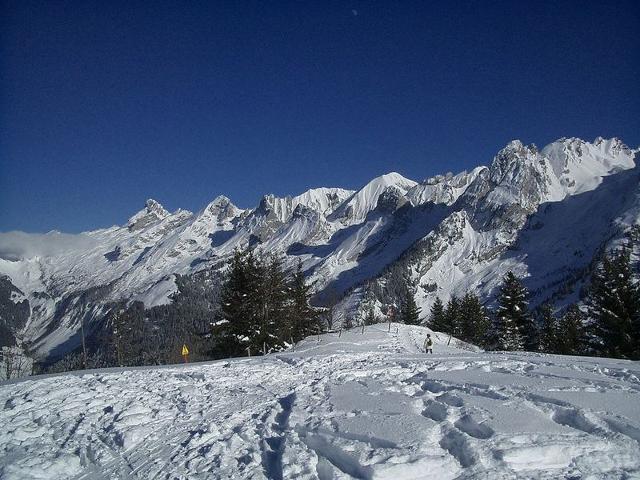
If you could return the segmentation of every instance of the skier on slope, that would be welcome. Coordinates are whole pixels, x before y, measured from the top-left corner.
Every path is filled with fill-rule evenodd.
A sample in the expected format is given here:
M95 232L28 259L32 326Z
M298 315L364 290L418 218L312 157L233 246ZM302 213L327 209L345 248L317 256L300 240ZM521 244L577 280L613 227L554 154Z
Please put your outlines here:
M433 344L430 333L429 335L428 333L424 343L425 353L433 353L432 346Z

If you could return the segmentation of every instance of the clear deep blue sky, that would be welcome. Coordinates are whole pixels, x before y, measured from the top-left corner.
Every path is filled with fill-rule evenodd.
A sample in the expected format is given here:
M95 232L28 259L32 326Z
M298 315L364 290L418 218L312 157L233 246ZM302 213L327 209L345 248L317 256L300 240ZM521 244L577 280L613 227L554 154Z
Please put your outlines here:
M394 170L414 179L489 163L496 151L514 137L542 146L561 136L618 136L634 147L640 143L640 5L637 1L379 2L342 1L248 2L16 1L1 3L0 26L0 231L19 230L42 232L54 229L73 232L124 223L151 196L171 210L181 207L197 211L219 194L225 194L241 207L253 207L264 193L296 194L315 186L359 187L375 176Z

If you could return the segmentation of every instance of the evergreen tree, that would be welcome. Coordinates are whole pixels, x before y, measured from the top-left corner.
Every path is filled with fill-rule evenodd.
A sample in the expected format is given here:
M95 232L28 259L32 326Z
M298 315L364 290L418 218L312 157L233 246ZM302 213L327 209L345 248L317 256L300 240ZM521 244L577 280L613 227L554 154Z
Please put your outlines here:
M558 327L558 353L568 355L578 355L584 353L585 344L584 317L582 313L576 305L571 305L565 314L559 322Z
M498 348L505 350L522 350L533 347L535 337L533 324L527 310L527 299L528 293L526 289L515 275L510 270L505 276L498 297L498 307L496 313L496 324L495 328L497 337Z
M452 296L447 304L445 312L445 323L449 329L445 333L452 335L460 339L462 332L460 321L460 301L456 296Z
M245 349L250 346L251 335L255 332L256 320L254 310L256 300L257 282L255 259L252 252L248 250L236 250L231 258L226 276L223 282L220 301L221 305L220 319L213 333L221 338L221 345L227 355L234 356L246 354Z
M539 347L540 351L548 353L558 353L559 349L559 328L557 319L553 314L553 308L549 303L545 303L540 309L540 343Z
M110 322L111 328L111 341L113 348L113 356L115 361L115 365L120 367L124 366L125 356L125 339L126 325L124 322L125 318L124 309L120 309L116 308L111 314Z
M592 337L591 348L596 353L604 356L636 359L640 357L638 350L638 343L640 339L638 328L638 317L640 313L640 303L638 287L633 279L629 248L623 248L610 256L606 254L601 263L593 274L587 300L588 312L592 320Z
M251 338L251 343L256 350L265 353L275 350L280 350L284 348L284 343L289 340L291 330L288 324L291 309L289 307L291 303L289 298L290 294L286 273L283 268L283 261L281 256L274 254L268 258L259 262L256 270L258 287L255 293L258 307L257 315L259 328Z
M411 291L407 288L405 293L405 297L401 309L400 314L400 318L402 322L408 325L419 325L420 321L419 316L421 309L417 307L414 297Z
M437 296L432 306L429 319L428 326L431 330L439 332L448 333L449 326L447 325L446 320L444 306L442 300Z
M311 286L306 284L304 274L302 270L302 263L299 259L290 289L291 295L291 308L289 320L289 327L290 335L294 341L298 341L313 333L314 328L317 316L314 310L309 304Z
M348 315L343 319L342 328L345 330L349 330L353 328L354 326L354 322L353 318L349 315Z
M487 344L487 337L491 324L489 316L485 309L480 302L478 296L472 293L467 293L463 298L460 304L458 312L458 322L462 340L483 346Z
M472 294L468 293L462 298L459 304L457 317L458 331L458 338L464 341L470 341L474 336L474 325L472 315L473 315L474 303Z
M366 308L363 320L363 321L365 325L372 325L378 323L378 319L376 315L375 314L375 310L373 306L374 305L370 305Z

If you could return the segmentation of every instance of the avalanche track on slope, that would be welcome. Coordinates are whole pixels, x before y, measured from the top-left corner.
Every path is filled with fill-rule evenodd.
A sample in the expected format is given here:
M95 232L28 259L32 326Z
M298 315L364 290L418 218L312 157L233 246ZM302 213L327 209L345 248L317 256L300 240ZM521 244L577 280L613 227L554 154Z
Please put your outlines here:
M519 353L484 353L446 345L447 337L437 336L433 356L419 352L427 329L393 324L389 331L386 324L346 332L310 338L298 344L295 351L261 357L166 367L101 370L28 379L0 385L0 477L4 479L49 478L63 479L150 478L173 479L222 478L272 479L297 478L337 479L420 478L452 479L457 478L638 478L640 474L640 364L629 361Z

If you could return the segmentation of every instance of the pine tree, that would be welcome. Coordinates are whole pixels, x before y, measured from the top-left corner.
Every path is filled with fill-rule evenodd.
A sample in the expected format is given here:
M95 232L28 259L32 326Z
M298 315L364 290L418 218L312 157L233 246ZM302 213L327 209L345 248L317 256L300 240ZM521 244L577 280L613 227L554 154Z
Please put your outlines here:
M571 305L559 322L558 327L558 353L568 355L578 355L583 353L585 348L584 316L576 305Z
M342 329L347 330L349 330L353 328L354 327L354 323L353 318L349 315L345 316L342 323Z
M250 346L251 335L255 332L255 316L254 309L256 300L257 280L255 265L255 260L251 251L247 250L236 250L231 258L227 272L223 282L220 301L221 305L221 318L214 330L214 334L220 337L220 346L228 356L236 356L245 354L245 349Z
M126 326L124 322L125 318L124 309L115 308L111 315L110 324L111 322L111 342L114 350L113 355L115 362L115 366L124 367L125 353L125 341Z
M294 341L298 341L313 333L316 322L317 316L314 310L309 304L311 286L306 284L301 262L299 259L296 271L293 277L290 289L291 295L291 309L289 317L289 327L290 335Z
M540 309L540 322L541 326L540 333L540 343L539 347L540 351L548 353L558 353L559 349L559 328L557 319L553 314L553 308L549 303L545 303Z
M462 299L459 304L457 317L458 329L458 338L464 341L470 341L474 336L473 328L474 328L472 315L474 307L472 295L468 292Z
M467 293L463 298L460 304L458 312L458 322L462 340L478 345L485 345L487 342L487 337L491 324L489 316L485 309L480 302L478 296L472 293Z
M407 288L405 293L405 297L401 307L400 318L403 323L409 325L420 325L420 320L419 316L421 309L417 307L414 297L410 290Z
M371 305L369 305L365 310L363 321L365 325L372 325L378 323L378 319L375 313L375 308Z
M522 350L533 347L535 337L533 324L527 310L527 300L528 292L512 271L509 271L505 276L498 297L498 308L496 312L496 331L498 344L498 348L505 350Z
M281 350L288 339L290 328L288 328L290 296L290 292L287 283L287 275L283 268L283 261L281 256L274 254L267 259L260 261L257 271L258 277L257 281L258 287L256 296L258 305L259 328L251 338L254 349L265 353L275 350Z
M640 302L638 286L633 280L629 248L623 248L610 256L606 254L601 263L593 274L587 300L589 317L593 320L592 327L593 338L590 346L595 353L605 356L627 358L639 358L638 345L640 338L638 330L638 318L640 314Z
M456 296L452 296L447 304L445 312L445 322L448 327L448 331L444 332L459 338L462 334L459 312L460 302Z
M428 325L431 330L444 333L449 333L450 326L446 323L446 319L444 306L442 300L437 296L433 305L432 304Z

